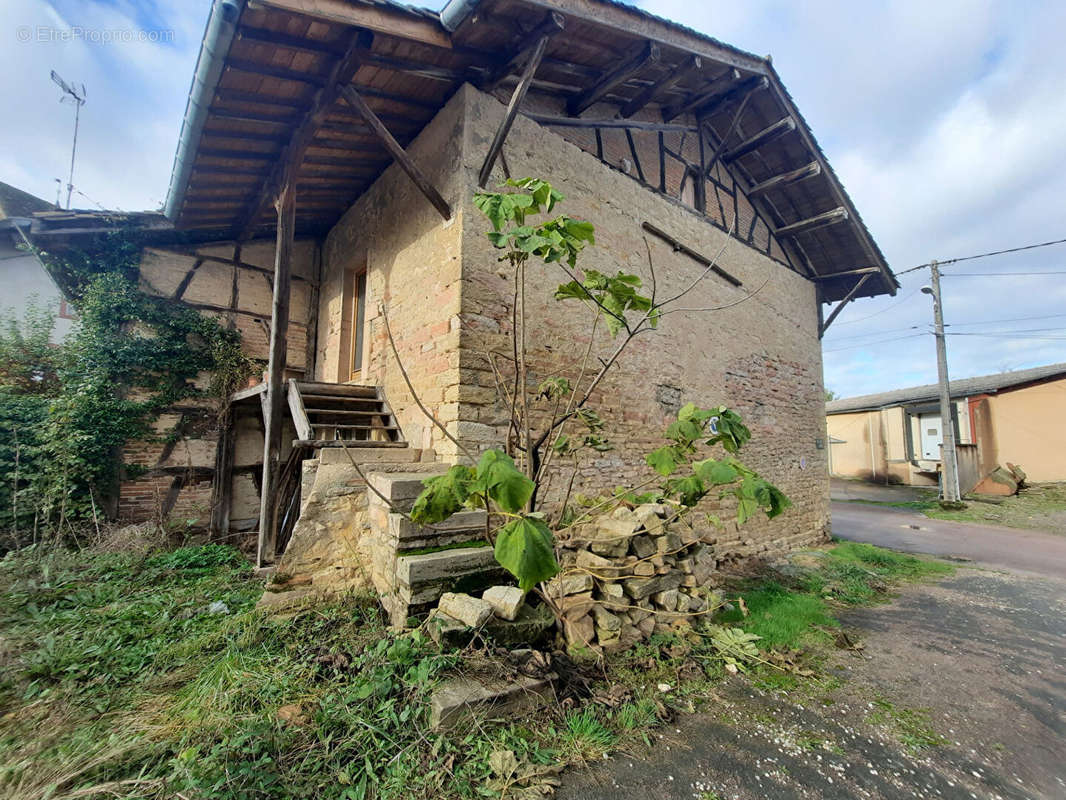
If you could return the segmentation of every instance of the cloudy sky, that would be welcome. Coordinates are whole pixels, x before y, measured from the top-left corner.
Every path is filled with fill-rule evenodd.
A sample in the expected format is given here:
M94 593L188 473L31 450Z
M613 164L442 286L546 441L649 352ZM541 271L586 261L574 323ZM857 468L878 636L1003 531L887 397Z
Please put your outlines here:
M1066 3L975 0L829 1L642 0L642 7L753 52L773 55L773 61L895 271L928 262L1066 237L1066 97L1060 77L1066 72ZM0 0L0 28L7 69L2 95L9 117L0 130L0 180L54 200L57 177L66 183L74 111L48 77L51 70L87 89L88 101L82 110L74 205L135 210L159 207L164 199L177 137L210 0ZM944 267L944 303L952 377L964 377L1066 360L1066 244ZM838 318L824 340L826 386L845 397L936 380L931 301L919 291L929 272L903 274L897 297L857 301ZM86 41L116 37L109 31L145 31L144 41Z

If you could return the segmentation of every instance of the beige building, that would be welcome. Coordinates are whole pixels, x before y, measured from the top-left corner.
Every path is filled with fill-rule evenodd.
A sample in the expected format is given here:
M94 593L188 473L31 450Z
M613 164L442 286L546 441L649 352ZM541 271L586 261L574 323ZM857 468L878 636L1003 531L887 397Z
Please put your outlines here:
M957 439L961 490L968 493L998 465L1016 464L1035 482L1066 481L1066 425L1062 418L1066 402L1066 362L1029 369L951 381L952 419ZM920 486L937 486L941 463L942 426L937 385L929 385L831 401L826 408L830 447L830 473L835 476Z
M488 353L501 347L511 324L513 289L486 237L488 222L472 203L478 186L495 187L508 177L545 177L567 196L563 213L595 223L597 240L580 265L613 274L620 269L650 280L649 247L660 293L681 291L721 252L715 271L687 298L694 311L675 314L627 351L591 401L611 426L614 449L587 461L575 478L575 490L591 494L648 479L644 458L683 403L727 404L743 414L754 435L744 459L787 493L795 505L779 518L724 532L715 546L721 560L823 540L828 528L827 451L820 342L823 304L896 291L895 279L770 63L629 6L596 0L488 0L451 4L439 15L390 3L220 2L212 11L178 148L166 211L172 232L157 219L140 268L143 289L219 316L242 332L246 350L265 366L269 379L234 396L234 425L135 453L151 469L123 484L119 512L134 519L162 495L170 512L200 510L218 535L260 530L261 557L269 561L290 541L324 561L346 557L330 538L366 505L365 490L354 486L338 438L368 462L418 470L456 461L460 454L419 409L387 340L384 309L416 395L464 446L475 452L505 441L509 406L498 394ZM528 384L576 371L575 343L589 346L590 319L560 310L551 293L566 275L540 263L531 266L529 313L543 322L532 339ZM72 220L41 214L34 233L57 247L78 241ZM593 357L607 358L614 343L602 328L591 343ZM346 493L354 495L343 514L311 517ZM182 420L200 410L175 409L174 424L189 431Z

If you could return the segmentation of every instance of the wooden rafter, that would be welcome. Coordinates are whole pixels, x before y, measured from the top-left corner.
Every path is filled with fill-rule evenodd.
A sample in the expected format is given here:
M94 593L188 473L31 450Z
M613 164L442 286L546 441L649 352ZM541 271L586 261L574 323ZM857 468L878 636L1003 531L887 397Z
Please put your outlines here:
M621 119L596 119L567 117L528 112L523 112L523 115L542 125L595 129L628 129L658 132L672 132L695 133L697 129L691 125L660 123Z
M668 122L702 105L723 91L723 87L731 86L740 80L741 74L738 70L734 68L717 77L710 83L709 87L691 94L684 99L663 107L662 114L664 121Z
M542 39L549 39L565 29L565 18L559 12L550 12L544 21L524 37L512 58L487 74L480 84L481 90L491 94L499 85L503 81L516 70L529 62L532 55L538 48ZM543 59L543 50L539 61Z
M531 84L553 32L544 32L540 36L531 52L526 55L528 59L523 69L523 73L513 92L504 116L489 148L479 173L478 185L484 187L487 183L493 167L516 117L520 106Z
M443 198L421 170L392 135L366 102L351 85L337 86L339 92L347 102L366 123L401 167L446 221L452 217L451 207Z
M678 64L669 74L657 82L650 85L643 90L623 107L620 112L621 117L628 118L635 114L649 103L662 96L680 82L692 75L698 74L702 69L703 62L699 55L691 55Z
M790 118L785 118L762 129L722 154L721 158L724 162L729 163L750 153L769 142L796 130L796 122Z
M720 110L727 104L740 97L745 96L768 87L769 83L767 78L760 76L754 76L722 90L714 93L703 102L693 108L693 114L698 118L708 117Z
M844 207L839 207L826 212L776 228L773 232L778 237L792 236L826 226L846 221L850 217L848 212Z
M614 69L608 72L595 84L570 100L567 106L568 113L573 116L577 116L642 69L648 64L657 62L660 57L660 50L658 45L652 42L646 42L634 55Z
M278 158L270 175L263 183L257 195L235 227L238 239L245 239L254 234L261 214L275 198L276 194L302 162L319 126L325 118L338 97L338 86L349 82L361 65L364 52L371 46L372 37L368 32L362 31L354 36L343 56L337 59L330 71L330 82L317 90L310 106L290 138L289 143Z
M763 195L771 191L821 174L821 166L816 162L812 162L802 167L772 177L752 186L748 192L749 198Z
M844 298L837 305L829 316L820 327L819 334L820 339L824 337L824 333L836 318L843 310L854 298L873 273L873 272L862 275ZM875 268L875 272L880 272L879 268Z

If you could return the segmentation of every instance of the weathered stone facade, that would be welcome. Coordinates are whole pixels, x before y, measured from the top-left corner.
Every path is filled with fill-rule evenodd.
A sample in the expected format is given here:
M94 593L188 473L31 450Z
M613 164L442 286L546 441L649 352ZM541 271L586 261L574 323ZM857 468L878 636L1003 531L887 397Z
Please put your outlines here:
M528 119L518 117L491 180L532 175L550 180L567 198L560 211L595 224L597 244L582 255L581 265L605 272L630 271L649 281L648 247L655 265L658 297L673 295L692 283L704 268L641 229L647 221L711 258L744 284L738 288L710 274L679 305L694 310L666 315L659 330L637 337L599 388L591 403L607 422L613 450L581 458L574 489L587 494L643 483L653 476L643 461L682 404L729 405L743 415L754 436L741 458L784 490L795 505L776 521L754 521L741 530L727 524L714 545L717 560L787 549L823 539L828 523L824 406L814 284L789 268L779 246L768 237L759 247L738 240L687 209ZM385 305L399 353L420 398L461 442L474 452L503 442L509 411L498 397L486 352L508 350L513 284L485 236L488 223L472 202L482 158L505 110L500 102L468 85L459 90L407 149L455 211L445 222L396 164L389 167L328 234L318 253L315 243L304 244L293 288L293 320L289 341L290 372L325 382L355 382L382 387L410 446L446 464L459 456L455 448L420 412L399 372L387 338L379 303ZM244 246L238 255L230 243L182 252L148 251L142 271L146 289L221 315L243 332L248 353L264 359L269 330L271 242ZM527 299L530 330L529 386L557 374L576 380L580 356L589 342L591 315L578 305L555 302L551 290L567 278L557 267L530 262ZM249 527L257 516L262 434L255 419L238 420L231 519ZM351 277L364 269L367 277L361 372L351 375ZM191 444L179 454L209 482L213 447ZM560 498L574 464L558 459L545 495L549 501ZM159 488L129 485L127 495L146 505L172 484L169 474ZM615 345L601 325L591 348L593 364ZM177 508L192 485L178 489Z

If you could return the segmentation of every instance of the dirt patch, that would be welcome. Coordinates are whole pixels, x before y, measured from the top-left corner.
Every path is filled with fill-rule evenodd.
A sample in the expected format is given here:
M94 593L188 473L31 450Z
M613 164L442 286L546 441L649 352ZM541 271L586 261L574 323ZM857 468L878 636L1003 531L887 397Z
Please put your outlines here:
M571 776L559 795L565 800L660 798L762 800L766 798L1060 798L1066 795L1061 755L1066 729L1066 627L1062 583L967 570L936 585L911 586L892 605L848 611L841 620L865 640L864 656L841 651L826 663L823 678L786 692L756 687L742 677L725 684L715 712L690 716L667 730L649 752L617 757L599 769Z

